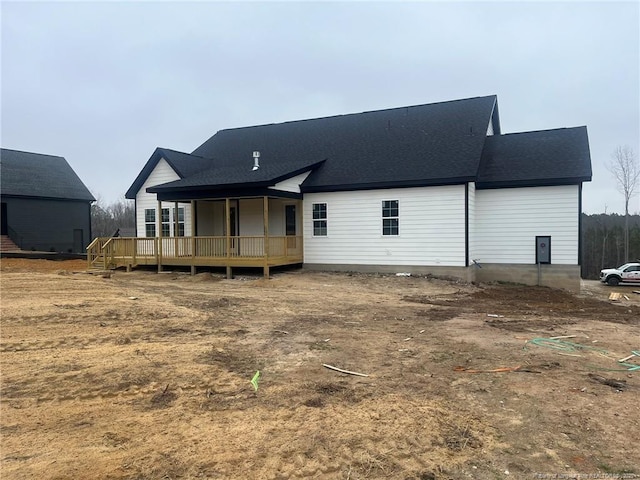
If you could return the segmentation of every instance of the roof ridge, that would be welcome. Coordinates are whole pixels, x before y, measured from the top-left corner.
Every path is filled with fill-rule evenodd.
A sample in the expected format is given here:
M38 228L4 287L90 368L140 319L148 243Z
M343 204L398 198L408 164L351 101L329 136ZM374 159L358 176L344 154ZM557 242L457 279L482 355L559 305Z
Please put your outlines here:
M5 150L6 150L19 153L23 153L33 155L45 156L50 157L57 158L61 158L66 160L65 157L58 155L45 154L43 153L26 151L7 148L2 147L1 149L0 147L0 151Z
M180 151L173 149L162 147L156 147L157 149L162 150L168 151L181 154L195 157L200 158L207 160L211 160L213 158L205 157L191 153Z
M228 128L216 131L216 134L221 132L242 130L247 129L270 126L281 125L305 122L329 119L375 113L385 112L436 105L459 102L481 99L490 98L497 99L497 94L480 96L459 99L442 101L397 107L384 108L375 110L365 110L365 111L340 114L295 120L246 126Z
M517 135L537 133L545 132L549 132L565 130L585 129L588 127L585 125L579 125L581 126L567 127L560 127L549 129L532 130L528 131L517 132L503 133L499 135L493 135L496 137L501 137L509 135Z

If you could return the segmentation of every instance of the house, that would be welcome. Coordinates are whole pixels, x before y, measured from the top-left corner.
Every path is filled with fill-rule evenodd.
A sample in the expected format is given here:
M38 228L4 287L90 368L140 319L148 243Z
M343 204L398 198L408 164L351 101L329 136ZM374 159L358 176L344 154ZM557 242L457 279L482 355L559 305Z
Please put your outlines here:
M17 247L23 250L82 253L91 238L91 203L96 200L63 157L0 148L0 165L1 187L0 191L2 235L3 239L10 238Z
M591 179L591 165L586 127L502 134L496 96L475 98L298 121L221 130L189 154L157 147L125 195L136 201L137 239L104 239L96 242L92 260L105 265L190 265L192 269L206 265L226 266L228 274L236 266L261 266L267 275L272 265L302 264L308 269L428 273L478 281L499 280L579 288L581 185Z

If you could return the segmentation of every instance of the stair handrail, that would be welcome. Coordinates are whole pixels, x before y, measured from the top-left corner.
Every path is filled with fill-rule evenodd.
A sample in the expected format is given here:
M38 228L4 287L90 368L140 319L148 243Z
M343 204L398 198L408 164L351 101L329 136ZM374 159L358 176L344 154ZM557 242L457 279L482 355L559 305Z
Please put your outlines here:
M96 265L96 262L102 258L103 262L103 268L106 270L108 263L107 252L112 253L111 243L112 237L96 237L87 247L87 255L88 267L90 268Z
M14 229L10 226L7 225L7 235L19 249L22 249L23 245L23 236L21 235Z

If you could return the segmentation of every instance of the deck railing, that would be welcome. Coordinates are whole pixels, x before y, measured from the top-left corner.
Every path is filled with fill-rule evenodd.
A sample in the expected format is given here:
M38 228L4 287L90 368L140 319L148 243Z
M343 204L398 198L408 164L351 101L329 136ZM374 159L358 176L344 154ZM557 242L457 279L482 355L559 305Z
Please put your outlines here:
M260 266L266 263L282 264L303 262L302 236L275 236L266 238L262 236L198 236L194 237L131 238L121 237L97 237L87 248L88 266L107 268L124 265L178 264L200 266L229 264L233 262L240 263L250 266Z

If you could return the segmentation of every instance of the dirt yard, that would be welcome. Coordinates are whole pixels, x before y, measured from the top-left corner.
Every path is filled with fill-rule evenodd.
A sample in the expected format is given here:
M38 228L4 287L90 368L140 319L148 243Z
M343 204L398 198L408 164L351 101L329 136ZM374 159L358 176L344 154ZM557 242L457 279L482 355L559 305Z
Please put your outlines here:
M479 286L430 278L298 272L278 272L268 281L252 275L228 280L217 274L154 273L150 271L116 272L110 276L85 273L83 261L1 260L1 479L404 479L640 478L640 370L630 370L640 357L629 358L626 366L616 361L640 349L640 297L632 287L606 287L589 281L580 297L549 289L511 285ZM324 364L368 375L358 376L330 370ZM607 300L611 291L623 294L617 303ZM250 382L258 370L260 374L257 392Z

